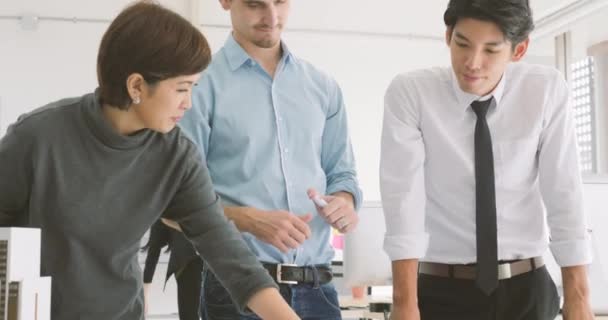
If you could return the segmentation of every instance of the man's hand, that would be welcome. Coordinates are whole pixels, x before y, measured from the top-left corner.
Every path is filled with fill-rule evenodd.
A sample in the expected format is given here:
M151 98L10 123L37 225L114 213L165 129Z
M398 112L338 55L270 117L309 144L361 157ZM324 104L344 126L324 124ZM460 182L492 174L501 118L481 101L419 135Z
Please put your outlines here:
M398 260L392 261L393 287L393 306L391 314L391 320L420 320L420 314L418 304L418 290L417 283L418 263L418 259L407 259L405 260Z
M591 320L595 319L592 311L588 301L570 301L564 300L564 304L562 310L563 320Z
M295 249L300 246L303 242L311 236L311 230L308 224L312 219L312 215L309 213L302 216L298 216L290 212L283 210L264 211L264 210L251 209L247 212L251 221L246 231L252 234L257 238L276 247L281 251L285 253L291 249Z
M562 277L564 288L564 304L562 310L564 320L593 320L594 318L589 301L589 293L587 277L586 266L575 266L571 267L566 267L562 268Z
M330 196L321 196L316 190L311 188L307 192L308 196L312 201L315 197L319 197L328 203L323 208L316 204L317 209L319 213L325 220L330 225L342 233L346 233L353 230L356 226L358 224L359 218L354 209L354 204L352 196L349 194L344 192L340 192Z

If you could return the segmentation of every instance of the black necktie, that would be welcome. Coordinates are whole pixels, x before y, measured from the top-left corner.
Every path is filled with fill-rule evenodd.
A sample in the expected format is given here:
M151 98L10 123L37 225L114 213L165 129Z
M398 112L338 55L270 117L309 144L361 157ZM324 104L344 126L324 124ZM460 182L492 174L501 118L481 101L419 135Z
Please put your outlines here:
M474 101L471 106L477 116L477 121L475 129L475 169L476 191L476 233L477 255L477 271L476 284L483 292L489 295L493 292L498 285L497 229L494 171L494 165L491 136L486 119L486 115L493 98L485 101Z

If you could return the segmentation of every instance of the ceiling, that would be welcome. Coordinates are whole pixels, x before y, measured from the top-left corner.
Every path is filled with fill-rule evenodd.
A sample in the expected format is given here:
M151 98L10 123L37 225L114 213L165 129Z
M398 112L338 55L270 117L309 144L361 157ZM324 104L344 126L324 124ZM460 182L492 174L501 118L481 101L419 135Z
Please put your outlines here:
M444 30L442 16L449 0L427 0L423 1L385 0L380 1L358 0L292 0L292 11L290 16L289 29L350 31L386 34L408 34L437 37L442 37ZM209 25L227 25L229 22L227 13L222 13L217 0L200 0L200 11L201 23ZM537 19L545 16L578 0L530 0L533 11Z
M401 0L383 0L379 1L361 0L293 0L288 30L295 30L327 32L371 34L389 36L411 36L415 38L429 38L441 41L445 29L441 18L449 0L427 0L423 1ZM0 16L20 16L24 14L43 16L110 20L132 0L83 1L79 0L0 0ZM206 26L229 27L229 14L222 10L217 0L159 0L165 5L187 16L197 17L199 22ZM536 19L542 18L566 6L576 2L583 2L589 0L530 0ZM198 15L191 11L198 6Z
M428 35L441 35L443 31L442 15L449 0L427 0L423 1L401 0L384 0L380 1L360 0L292 0L292 8L289 27L303 29L321 29L362 31L380 33L408 33ZM41 0L2 0L0 4L0 15L20 15L24 13L30 13L41 16L79 17L84 18L110 19L132 0L110 0L98 1L62 0L49 1ZM187 14L192 2L198 1L200 22L204 24L215 25L228 25L228 16L221 8L217 0L161 0L160 2L181 13ZM578 0L530 0L536 18L540 18L556 10Z

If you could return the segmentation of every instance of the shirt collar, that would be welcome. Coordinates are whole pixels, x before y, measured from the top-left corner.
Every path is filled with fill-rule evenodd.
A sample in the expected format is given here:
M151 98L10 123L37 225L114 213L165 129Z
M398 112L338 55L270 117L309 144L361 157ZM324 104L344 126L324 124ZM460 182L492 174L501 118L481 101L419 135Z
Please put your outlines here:
M225 42L224 47L224 51L231 69L233 71L239 68L244 64L248 62L251 63L255 61L240 45L234 38L231 32ZM297 59L292 55L287 45L281 39L281 45L283 53L282 60L287 64L291 59L294 63Z
M451 76L450 80L452 87L457 99L459 105L465 110L470 107L471 103L478 100L484 101L494 96L495 104L498 107L503 96L505 88L506 76L506 69L499 82L493 91L488 94L484 96L480 96L473 94L465 92L459 87L458 81L454 72L451 68Z

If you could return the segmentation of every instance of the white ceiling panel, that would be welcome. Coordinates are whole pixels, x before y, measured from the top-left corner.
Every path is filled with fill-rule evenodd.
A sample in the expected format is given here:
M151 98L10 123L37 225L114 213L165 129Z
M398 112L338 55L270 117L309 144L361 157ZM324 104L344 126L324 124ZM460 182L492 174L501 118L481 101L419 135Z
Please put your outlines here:
M0 0L0 16L20 16L24 14L32 14L38 16L44 16L68 18L96 19L109 20L116 16L123 8L133 2L132 0L113 0L93 1L71 0ZM161 0L160 3L177 12L186 15L188 0Z

